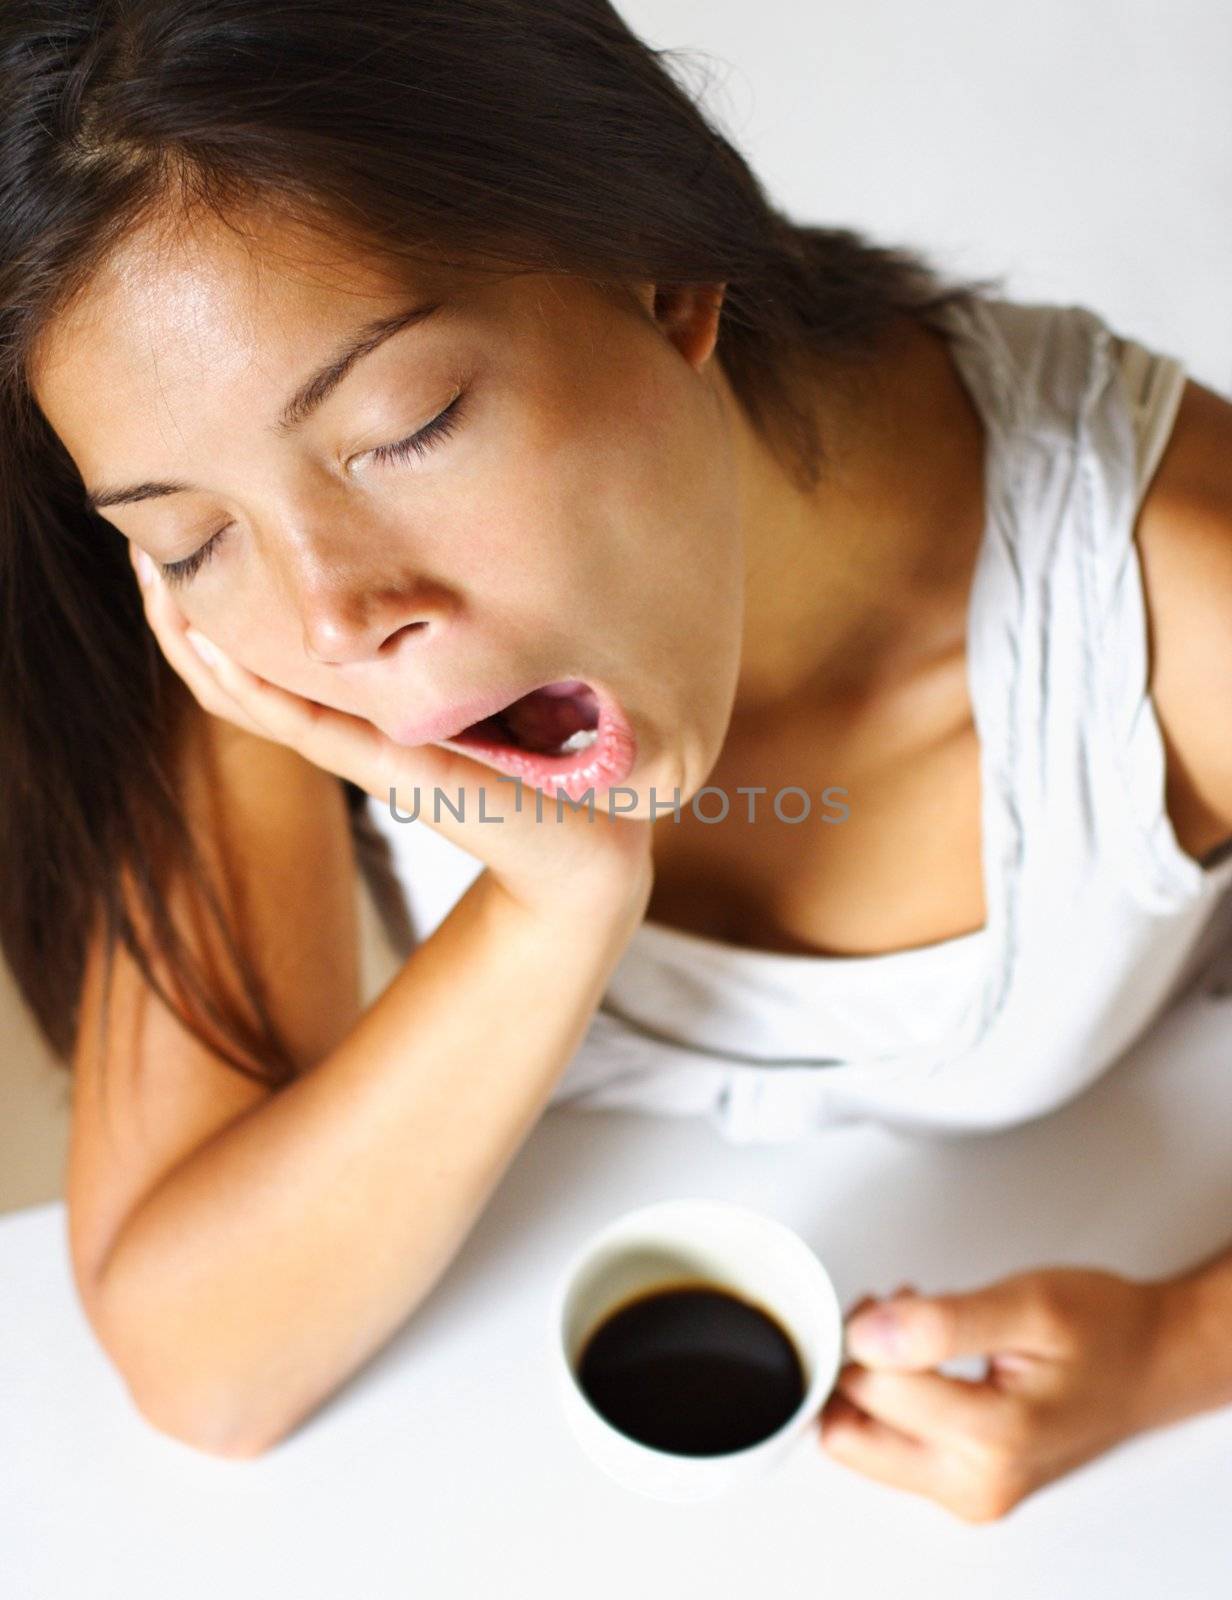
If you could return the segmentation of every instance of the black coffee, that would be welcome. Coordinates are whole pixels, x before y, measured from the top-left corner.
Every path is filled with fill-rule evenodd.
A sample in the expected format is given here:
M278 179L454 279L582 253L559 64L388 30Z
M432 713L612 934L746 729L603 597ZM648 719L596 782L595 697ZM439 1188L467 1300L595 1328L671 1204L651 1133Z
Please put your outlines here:
M690 1456L718 1455L746 1448L771 1435L794 1413L807 1393L803 1367L792 1339L769 1313L724 1289L702 1286L683 1286L652 1291L620 1306L599 1325L583 1347L578 1368L578 1383L592 1405L617 1429L654 1449Z

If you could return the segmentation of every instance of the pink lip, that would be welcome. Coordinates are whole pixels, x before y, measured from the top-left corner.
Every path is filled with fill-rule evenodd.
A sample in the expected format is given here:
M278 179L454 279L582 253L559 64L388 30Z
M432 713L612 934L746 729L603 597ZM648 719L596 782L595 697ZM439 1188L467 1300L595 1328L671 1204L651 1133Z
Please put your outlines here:
M519 689L505 690L478 700L456 704L438 712L434 716L404 725L390 736L395 743L410 746L447 741L466 728L495 714L515 700L542 685L537 681Z
M549 794L563 794L575 802L584 802L587 793L624 783L636 765L638 754L637 738L621 706L603 685L591 678L586 680L600 704L596 742L582 751L555 756L519 750L472 737L454 741L452 746L467 756Z
M494 714L519 697L556 680L539 680L518 691L456 707L408 727L396 741L405 744L432 743L448 744L481 763L549 792L562 791L573 800L581 800L589 789L623 783L637 763L637 739L623 709L605 686L592 679L585 679L599 701L598 737L595 744L580 752L556 757L519 751L473 739L457 741L458 733Z

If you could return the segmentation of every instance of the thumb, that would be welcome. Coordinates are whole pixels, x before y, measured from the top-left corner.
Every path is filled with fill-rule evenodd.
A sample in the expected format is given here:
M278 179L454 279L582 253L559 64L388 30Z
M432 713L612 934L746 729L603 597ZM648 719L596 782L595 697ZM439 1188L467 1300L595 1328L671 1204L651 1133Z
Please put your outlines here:
M864 1366L923 1371L962 1356L984 1356L1007 1351L1046 1355L1052 1353L1055 1335L1046 1319L1031 1276L1019 1274L970 1292L893 1298L861 1309L850 1319L846 1331L848 1350Z

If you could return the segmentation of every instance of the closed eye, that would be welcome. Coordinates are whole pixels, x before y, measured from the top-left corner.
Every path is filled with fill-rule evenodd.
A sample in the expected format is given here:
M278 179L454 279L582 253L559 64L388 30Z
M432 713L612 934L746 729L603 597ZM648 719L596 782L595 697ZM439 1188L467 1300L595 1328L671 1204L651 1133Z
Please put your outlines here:
M415 433L402 440L372 448L366 454L379 463L409 459L412 454L425 456L434 444L454 431L459 425L463 414L465 393L461 391L442 412ZM186 583L199 570L214 552L230 524L212 535L199 549L180 561L159 564L163 576L173 585Z
M378 462L407 459L411 454L426 455L433 444L452 433L460 423L463 409L464 392L460 392L446 408L416 433L403 440L390 444L375 447L366 453Z
M171 563L158 563L163 577L172 585L183 584L194 575L215 551L227 528L225 527L210 537L204 545L184 559Z

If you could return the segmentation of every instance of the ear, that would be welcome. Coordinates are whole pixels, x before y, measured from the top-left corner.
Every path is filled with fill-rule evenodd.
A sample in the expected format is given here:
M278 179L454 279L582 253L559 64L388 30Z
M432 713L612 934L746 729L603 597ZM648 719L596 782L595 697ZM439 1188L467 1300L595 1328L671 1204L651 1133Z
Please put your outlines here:
M639 297L661 331L695 369L700 369L711 355L717 342L721 308L727 285L723 284L672 285L666 286L645 285Z

